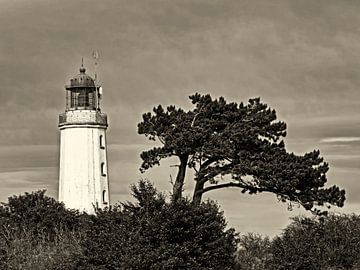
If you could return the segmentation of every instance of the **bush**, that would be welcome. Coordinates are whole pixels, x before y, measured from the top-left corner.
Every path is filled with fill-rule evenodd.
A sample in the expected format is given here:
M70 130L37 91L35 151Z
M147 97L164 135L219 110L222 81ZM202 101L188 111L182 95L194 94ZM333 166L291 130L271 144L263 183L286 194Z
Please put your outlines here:
M233 269L236 246L239 241L239 248L236 258L237 264L235 269L250 270L274 269L279 270L313 270L360 269L360 215L332 215L320 218L312 218L298 217L284 230L282 234L271 241L266 237L255 234L243 235L238 239L234 229L226 229L226 223L223 214L215 203L208 201L197 206L184 199L177 202L168 203L163 196L149 182L141 181L138 186L131 187L137 203L124 203L107 210L98 210L96 216L91 216L66 209L63 204L47 196L41 191L9 198L8 202L0 205L0 269L34 269L38 270L107 269L140 269Z
M11 197L7 203L0 206L0 269L34 269L38 270L47 269L51 270L92 269L200 269L232 269L237 242L235 231L231 229L225 230L226 223L222 213L216 204L209 202L196 206L186 200L182 200L176 203L167 203L163 195L159 193L149 182L141 181L138 186L133 186L132 190L137 202L120 204L108 210L98 210L96 215L91 216L66 209L63 204L47 196L41 191Z
M80 228L84 227L82 216L76 211L66 209L63 204L50 197L45 196L45 191L38 191L31 193L26 193L23 195L10 197L7 203L0 204L0 269L72 269L76 259L82 251L80 246L81 238Z
M323 218L310 218L298 217L293 220L292 224L287 227L281 236L275 238L272 243L271 251L273 255L273 269L281 270L282 269L306 269L310 270L331 269L359 269L360 263L360 216L354 215L330 215L329 217Z
M271 255L270 251L271 243L270 239L268 237L264 237L258 234L250 233L245 235L241 235L240 237L238 250L236 258L236 269L240 270L267 270L269 264L271 260Z
M236 249L236 235L233 229L225 230L226 224L223 214L219 211L218 206L208 201L197 207L185 199L175 203L167 203L162 195L156 192L155 188L148 182L141 181L138 187L132 187L133 193L138 202L134 204L128 203L120 205L108 211L99 211L96 217L92 218L91 226L88 230L86 240L83 244L84 256L81 265L82 269L201 269L232 269L234 262L234 256Z
M3 229L7 228L12 231L12 235L19 233L25 233L29 236L31 235L37 238L44 238L51 239L56 236L57 231L66 230L74 230L80 226L79 222L80 222L78 211L66 209L63 203L61 203L52 198L45 195L45 190L44 190L17 196L13 196L8 199L8 203L2 203L0 206L0 224ZM3 230L0 233L5 233Z

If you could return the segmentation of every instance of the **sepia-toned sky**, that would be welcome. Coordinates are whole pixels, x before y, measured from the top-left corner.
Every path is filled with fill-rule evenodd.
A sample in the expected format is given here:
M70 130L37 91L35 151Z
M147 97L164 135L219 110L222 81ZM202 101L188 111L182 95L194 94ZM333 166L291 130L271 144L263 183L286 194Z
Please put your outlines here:
M278 118L288 123L288 135L285 140L288 150L300 154L317 148L330 164L329 183L339 185L347 190L346 207L333 211L360 214L360 2L356 0L295 0L283 1L253 0L215 1L205 0L153 1L108 0L104 1L42 0L0 0L0 201L5 201L11 195L45 188L51 196L57 197L59 145L58 114L64 111L65 96L64 85L77 73L83 56L88 75L94 75L94 64L90 54L97 49L100 55L99 74L104 90L102 110L108 113L110 124L107 135L111 202L130 200L129 185L147 177L162 191L168 194L171 189L170 178L176 176L176 160L170 160L144 174L139 173L141 151L151 147L151 143L137 133L137 125L143 113L151 110L153 106L174 104L187 109L192 107L187 97L194 92L209 93L214 97L223 96L229 101L246 101L251 97L261 96L261 100L277 110ZM286 205L281 203L272 194L244 195L235 189L210 192L209 197L218 201L225 213L229 224L241 232L253 231L273 236L279 233L290 222L289 217L303 212L299 208L289 212ZM191 171L187 179L185 194L190 196L193 184Z

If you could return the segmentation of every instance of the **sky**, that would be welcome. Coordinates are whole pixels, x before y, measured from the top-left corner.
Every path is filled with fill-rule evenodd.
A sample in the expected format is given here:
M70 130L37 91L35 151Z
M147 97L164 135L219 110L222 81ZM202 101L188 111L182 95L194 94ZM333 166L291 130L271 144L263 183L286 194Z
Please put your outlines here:
M317 148L330 166L328 177L329 186L335 184L345 189L347 198L345 207L332 209L336 212L360 214L360 88L360 2L355 0L301 0L256 0L212 1L196 0L148 1L112 0L100 1L0 0L0 125L0 201L6 201L9 196L33 190L47 189L47 194L57 198L59 152L58 115L65 110L65 95L64 86L78 71L83 56L88 75L94 75L94 63L91 57L92 51L97 50L100 56L98 72L104 91L101 107L108 114L109 126L107 134L111 202L131 200L129 186L142 178L148 178L161 191L168 195L171 189L170 177L176 177L176 159L167 161L143 174L139 172L140 162L139 153L153 146L146 138L137 134L137 123L141 121L141 115L160 103L165 106L172 104L187 109L192 108L188 96L196 92L208 93L215 97L224 96L227 101L245 102L252 97L258 97L277 111L278 119L287 122L288 132L285 142L288 150L300 155ZM230 226L243 234L250 231L272 236L280 233L290 221L289 217L305 213L300 208L290 211L271 194L243 195L236 188L211 192L207 196L220 204ZM192 175L189 171L184 194L190 197L193 184Z

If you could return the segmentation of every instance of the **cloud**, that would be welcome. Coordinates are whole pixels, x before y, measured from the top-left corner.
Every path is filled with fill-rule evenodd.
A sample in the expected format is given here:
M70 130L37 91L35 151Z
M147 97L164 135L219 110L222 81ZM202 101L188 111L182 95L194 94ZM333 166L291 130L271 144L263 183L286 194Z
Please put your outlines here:
M46 189L47 191L47 195L57 198L57 187L58 183L57 178L57 168L53 167L54 168L48 167L41 168L23 168L16 171L12 171L0 172L0 180L2 187L0 190L0 201L6 201L6 198L10 196L20 194L26 192L41 190Z
M197 1L175 1L170 4L165 1L141 2L108 1L106 5L96 1L84 2L64 1L60 4L50 4L46 1L36 1L29 4L25 0L7 4L2 11L0 29L5 42L0 45L2 91L1 95L0 120L5 130L0 136L2 144L54 144L58 141L57 132L57 114L64 110L64 95L63 86L71 76L78 72L81 56L85 56L88 72L92 75L91 60L87 57L95 47L101 54L99 74L105 90L103 109L108 112L112 131L108 136L113 143L130 142L136 138L136 124L144 111L149 111L154 105L175 103L181 106L190 106L187 96L195 91L210 92L215 96L224 95L230 100L245 100L252 96L260 96L279 112L280 116L297 128L299 121L325 115L346 115L357 110L358 94L356 90L360 79L353 72L359 69L359 64L351 57L360 53L360 46L348 49L350 44L360 44L354 40L357 29L350 25L359 25L355 11L358 5L340 4L335 1L322 2L314 4L309 0L297 5L290 1L280 1L275 5L262 0L253 3L234 1L221 2ZM298 131L301 137L305 132ZM96 24L91 21L96 17Z
M57 146L53 145L23 145L1 146L0 144L0 181L1 185L0 194L0 201L4 201L8 197L12 195L22 193L26 191L44 189L48 190L47 194L57 198L58 172L58 157Z
M354 142L358 142L360 141L360 137L332 137L328 138L325 138L321 139L321 142L326 143L343 143Z

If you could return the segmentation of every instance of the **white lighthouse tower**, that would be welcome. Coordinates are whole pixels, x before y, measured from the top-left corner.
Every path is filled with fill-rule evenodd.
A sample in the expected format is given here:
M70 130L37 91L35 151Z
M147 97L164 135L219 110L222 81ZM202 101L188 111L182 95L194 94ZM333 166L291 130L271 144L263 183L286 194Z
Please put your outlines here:
M103 208L109 205L109 190L107 166L106 130L108 125L107 120L107 115L101 112L100 107L101 87L90 76L85 73L85 69L82 64L80 69L80 73L70 80L70 84L65 87L66 91L66 106L65 113L59 114L60 144L60 162L59 185L59 201L63 201L66 207L90 213L94 213L94 207Z

